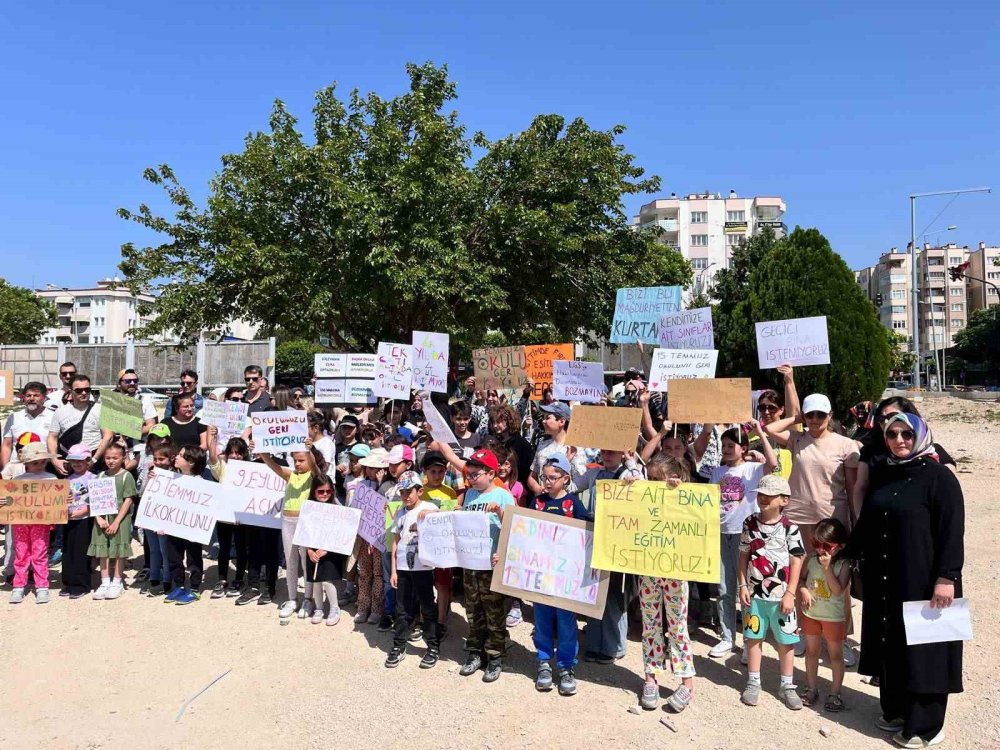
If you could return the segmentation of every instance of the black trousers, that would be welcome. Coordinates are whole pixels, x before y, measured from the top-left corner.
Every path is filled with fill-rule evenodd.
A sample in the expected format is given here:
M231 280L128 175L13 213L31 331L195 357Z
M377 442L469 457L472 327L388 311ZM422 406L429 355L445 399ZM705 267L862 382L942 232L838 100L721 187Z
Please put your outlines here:
M234 582L239 582L243 580L247 570L249 561L249 548L246 530L251 527L220 522L215 525L219 544L218 565L218 581L227 582L228 578L231 548L235 545L236 553Z
M396 615L394 626L394 647L403 650L408 642L408 636L419 612L422 617L423 633L429 649L438 651L440 638L432 570L420 571L401 571L397 572Z
M203 545L180 538L167 535L167 542L168 562L171 581L174 588L183 587L185 580L186 571L184 559L186 555L186 564L191 574L191 589L198 590L201 586L204 570L202 554Z
M63 538L62 585L72 594L85 594L91 590L91 564L87 552L91 539L93 519L88 517L77 519L69 520L65 527Z
M883 670L880 680L880 702L883 714L888 719L902 719L905 723L902 732L903 737L908 739L917 736L929 741L940 732L944 725L948 699L948 693L914 693L906 689L896 675L895 680L889 670Z
M279 563L279 554L281 547L281 530L247 525L245 529L249 551L249 558L248 585L252 588L261 589L260 573L261 567L265 568L267 590L273 596L276 592Z

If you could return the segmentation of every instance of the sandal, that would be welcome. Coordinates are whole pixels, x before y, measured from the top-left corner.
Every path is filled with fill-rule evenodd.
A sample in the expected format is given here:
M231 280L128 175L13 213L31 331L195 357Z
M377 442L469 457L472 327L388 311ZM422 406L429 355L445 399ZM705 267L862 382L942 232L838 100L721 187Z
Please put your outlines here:
M820 695L817 689L808 690L808 688L802 696L802 702L804 706L809 707L814 705L818 702Z
M830 694L827 699L824 706L825 710L831 712L839 712L845 710L845 705L840 695L838 694Z

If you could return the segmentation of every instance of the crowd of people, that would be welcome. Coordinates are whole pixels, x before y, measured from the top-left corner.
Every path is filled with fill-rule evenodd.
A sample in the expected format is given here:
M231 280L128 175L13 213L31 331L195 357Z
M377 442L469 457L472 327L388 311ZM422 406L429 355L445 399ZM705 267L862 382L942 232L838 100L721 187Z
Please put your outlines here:
M474 377L461 381L453 394L413 394L411 401L330 409L314 404L306 388L268 387L261 367L247 366L243 385L200 394L197 373L186 370L162 417L138 392L139 376L133 369L120 372L116 389L142 401L142 439L125 438L100 427L100 404L87 377L67 361L60 368L61 392L33 382L20 388L23 407L6 418L0 460L3 478L68 478L70 493L67 524L8 526L4 567L13 605L25 601L31 579L36 603L49 603L50 566L61 566L59 597L115 600L126 592L189 606L202 598L277 607L277 616L336 626L352 604L354 624L394 633L384 666L393 669L423 640L420 668L433 668L453 622L452 601L461 596L468 626L461 674L493 682L502 675L509 630L531 619L537 662L536 689L574 695L578 660L610 665L626 654L630 616L641 623L644 676L639 705L654 710L662 699L659 680L670 673L681 682L666 697L669 709L680 713L695 699L696 681L690 627L707 627L718 635L709 658L738 658L747 668L741 703L755 707L761 698L762 641L770 634L777 646L780 677L776 696L792 711L811 705L834 714L847 708L842 695L845 668L854 665L852 598L863 593L859 670L879 686L882 712L875 723L903 747L925 747L942 741L948 695L962 690L962 642L907 646L903 623L902 602L922 599L944 608L962 593L964 508L953 462L910 400L898 397L854 406L854 431L847 436L828 397L813 393L799 401L791 366L779 367L784 389L761 391L754 404L758 418L739 425L678 425L665 421L666 398L648 389L639 370L628 371L607 405L643 410L635 451L593 450L566 442L573 406L552 398L477 389ZM494 559L504 512L516 506L587 521L595 515L595 482L604 479L719 484L721 578L718 585L612 573L603 617L585 619L581 651L578 615L549 604L512 599L491 590L491 571L432 569L420 560L417 523L429 514L453 509L489 517ZM232 460L264 462L284 491L280 528L217 522L211 546L140 529L132 522L154 468L220 482ZM301 547L293 543L299 513L308 501L350 504L362 485L400 504L387 523L385 553L359 537L351 556ZM310 433L305 450L284 455L257 454L249 431L225 438L198 418L206 399L243 402L249 411L303 409ZM87 486L94 478L114 478L118 511L91 518ZM430 408L445 419L456 439L449 443L427 424ZM825 645L832 673L823 699L818 666ZM795 687L795 658L804 658L805 686ZM214 577L205 577L205 558L216 561ZM125 569L130 563L139 571L126 586ZM278 595L281 568L286 589Z

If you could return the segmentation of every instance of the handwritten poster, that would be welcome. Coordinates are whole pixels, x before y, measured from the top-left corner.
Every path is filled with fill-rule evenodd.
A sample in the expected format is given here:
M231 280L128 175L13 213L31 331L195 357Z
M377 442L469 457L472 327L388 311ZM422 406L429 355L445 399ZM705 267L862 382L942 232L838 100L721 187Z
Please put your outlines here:
M658 348L653 351L649 385L651 391L667 392L669 380L704 378L714 378L716 373L718 354L717 350L673 349Z
M599 362L569 361L555 360L553 364L553 396L556 400L577 401L584 403L599 403L604 401L607 391L604 379L604 371L603 364Z
M308 432L306 411L301 410L287 410L271 412L258 412L249 416L255 453L282 454L291 452L304 451Z
M682 290L680 286L660 287L623 288L617 290L613 324L610 339L611 343L634 343L639 342L654 344L659 343L659 320L663 315L681 310Z
M143 496L136 515L136 525L152 532L162 531L166 534L201 544L210 544L214 527L227 490L216 482L155 469L146 482Z
M385 518L387 498L374 490L362 484L356 488L351 507L361 510L361 518L357 534L364 540L380 551L385 553Z
M715 348L714 339L714 331L711 306L693 309L672 312L662 316L659 321L659 346L669 349L691 349L710 350Z
M447 393L447 385L449 350L449 334L420 331L414 331L412 335L412 342L414 359L413 380L412 384L413 388L433 392Z
M750 379L729 378L677 380L672 381L668 404L669 419L673 422L695 424L709 423L729 424L746 422L751 418L752 410L750 398L751 384Z
M378 349L374 385L373 389L375 396L392 399L409 400L413 374L413 346L393 343L379 342Z
M641 480L629 484L618 480L599 480L594 487L595 509L593 566L605 570L718 584L720 576L720 487L712 484L683 484L673 490L664 482Z
M451 568L458 567L470 570L488 570L492 568L491 560L492 546L489 517L484 513L458 512L433 512L418 522L418 552L422 563L438 568Z
M485 390L523 387L526 382L527 375L525 371L525 357L524 346L513 346L509 347L496 347L473 350L472 355L477 388Z
M219 435L240 435L246 426L248 404L242 402L226 401L215 401L206 399L203 404L200 420L203 424L214 426L218 429Z
M286 481L262 463L236 460L228 460L220 485L230 490L218 508L217 519L221 521L275 529L281 528L281 511L283 506Z
M12 405L14 396L13 392L14 386L14 382L13 371L7 370L0 370L0 406L7 405Z
M314 355L314 374L317 379L324 378L342 378L346 377L348 355L343 353L318 353Z
M115 433L138 439L142 438L143 415L141 401L129 395L109 390L105 390L100 392L100 404L99 427L110 430Z
M118 503L116 481L114 477L92 478L87 485L88 499L91 517L114 515L118 513Z
M524 345L525 371L527 376L532 382L532 390L531 397L536 400L541 400L545 390L553 388L553 362L557 360L569 361L575 358L575 346L571 343L558 344Z
M566 444L586 448L628 451L636 449L643 410L636 408L622 408L599 406L581 406L573 407Z
M510 596L562 608L585 616L600 618L604 612L608 586L608 573L593 568L592 557L594 546L593 525L582 521L517 507L505 508L498 548L499 563L493 570L491 590Z
M755 323L759 365L760 369L773 369L785 363L795 366L830 364L830 356L826 316L818 316L804 318Z
M337 504L312 501L306 501L301 508L293 539L293 544L312 549L320 549L339 554L350 555L353 550L361 517L361 511L355 508L342 506Z
M66 524L68 516L67 506L69 491L69 483L64 480L0 480L0 524L40 525L57 524Z
M424 416L427 423L435 440L459 446L458 440L442 414L430 401L429 394L424 397L425 406L424 411Z

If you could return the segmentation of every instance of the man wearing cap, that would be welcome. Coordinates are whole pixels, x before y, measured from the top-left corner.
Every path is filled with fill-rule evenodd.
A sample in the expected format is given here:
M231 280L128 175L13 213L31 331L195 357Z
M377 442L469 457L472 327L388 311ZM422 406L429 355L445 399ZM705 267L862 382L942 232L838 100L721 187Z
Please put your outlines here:
M26 435L35 435L28 442L44 441L48 436L53 412L45 408L47 389L45 385L39 382L29 382L21 388L21 398L25 408L11 413L6 419L2 432L2 442L0 442L0 470L4 469L8 463L19 461L15 451L15 445Z
M467 659L459 673L463 676L469 676L485 666L483 682L496 682L502 671L502 662L506 648L506 612L503 595L491 590L492 571L464 570L463 579L469 631L466 641ZM462 506L463 512L484 512L489 514L492 554L496 556L502 515L505 508L515 505L515 500L508 490L494 486L494 480L499 469L498 459L492 451L480 448L466 460L467 476L470 486L465 493Z
M139 376L134 369L122 369L118 374L116 391L126 394L140 401L142 409L143 422L142 433L144 439L151 427L157 423L158 417L156 410L151 398L139 395Z
M577 491L576 480L586 472L586 463L584 455L565 443L571 412L570 407L563 402L555 401L540 407L543 415L541 425L546 436L539 442L528 481L529 488L535 496L541 494L545 491L540 481L542 469L548 458L556 454L562 454L568 459L573 468L570 485L568 489L571 493Z

